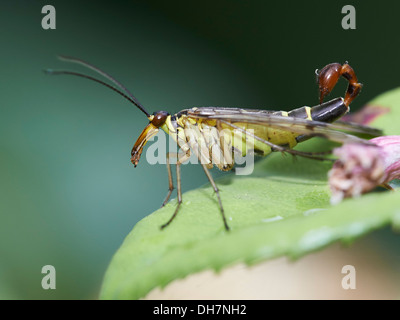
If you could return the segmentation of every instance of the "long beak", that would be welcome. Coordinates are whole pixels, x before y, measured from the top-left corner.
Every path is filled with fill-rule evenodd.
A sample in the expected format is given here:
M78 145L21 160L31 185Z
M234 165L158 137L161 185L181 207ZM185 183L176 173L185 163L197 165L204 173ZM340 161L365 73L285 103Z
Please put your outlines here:
M131 154L131 160L132 164L136 167L140 159L141 153L142 155L143 148L150 138L157 134L159 130L157 127L156 127L151 123L149 123L142 132L132 149Z

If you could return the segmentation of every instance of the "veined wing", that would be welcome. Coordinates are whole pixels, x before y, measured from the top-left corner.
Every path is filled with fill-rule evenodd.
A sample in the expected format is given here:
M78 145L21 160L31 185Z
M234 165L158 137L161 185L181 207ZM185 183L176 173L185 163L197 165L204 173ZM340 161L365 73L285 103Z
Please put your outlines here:
M317 136L323 137L330 140L342 143L358 143L371 144L366 140L338 130L346 131L357 134L365 134L375 136L382 134L380 130L365 126L343 123L328 123L293 117L279 115L279 112L263 110L232 108L204 107L206 108L195 108L187 110L187 116L199 119L211 119L234 123L241 122L268 126L272 128L294 132L300 135L304 135L312 137Z
M365 134L373 136L379 136L383 135L383 131L380 129L361 124L354 122L338 120L331 124L339 129L337 130L343 130L349 132L364 134Z

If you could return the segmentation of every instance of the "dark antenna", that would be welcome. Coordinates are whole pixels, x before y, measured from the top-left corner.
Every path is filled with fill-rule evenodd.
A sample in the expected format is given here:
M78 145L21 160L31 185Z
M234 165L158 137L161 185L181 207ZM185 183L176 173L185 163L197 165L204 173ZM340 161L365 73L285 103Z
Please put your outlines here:
M94 77L84 74L78 72L68 71L56 71L49 69L44 71L46 74L55 75L59 75L63 74L79 76L96 82L101 84L109 88L118 93L137 107L144 113L145 113L148 118L150 115L144 107L133 95L128 89L110 75L96 67L80 59L70 57L62 56L57 57L63 61L71 62L75 63L80 64L98 73L116 85L120 90L119 90L113 86L106 83Z

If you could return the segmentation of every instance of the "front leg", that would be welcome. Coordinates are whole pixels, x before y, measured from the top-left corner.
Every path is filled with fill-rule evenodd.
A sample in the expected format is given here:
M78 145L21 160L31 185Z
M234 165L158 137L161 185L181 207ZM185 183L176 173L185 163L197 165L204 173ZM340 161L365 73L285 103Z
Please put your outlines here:
M176 169L177 181L177 188L178 204L173 215L172 216L166 223L161 226L161 229L163 229L170 224L177 214L179 209L182 202L181 178L181 164L187 161L190 157L190 150L188 150L185 154L173 153L168 153L167 156L167 166L169 182L169 190L167 196L164 201L162 207L167 203L171 195L174 188L171 170L170 161L170 157L172 156L177 157Z
M167 153L166 158L166 163L168 175L168 179L169 183L168 191L167 195L164 200L161 207L164 207L169 200L170 197L174 189L172 175L170 161L170 155L175 155L176 157L176 154L171 153Z

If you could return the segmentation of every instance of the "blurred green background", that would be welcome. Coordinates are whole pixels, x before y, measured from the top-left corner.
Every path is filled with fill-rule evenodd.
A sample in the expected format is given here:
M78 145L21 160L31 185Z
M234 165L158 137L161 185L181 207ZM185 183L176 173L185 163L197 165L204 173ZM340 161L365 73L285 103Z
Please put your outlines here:
M399 86L400 54L400 23L398 17L400 3L385 1L353 1L356 11L356 30L343 30L341 26L343 1L318 1L286 2L220 0L216 1L35 1L1 1L0 6L0 75L1 114L0 119L1 166L0 219L0 298L35 299L86 299L97 298L103 275L112 256L135 223L159 207L167 191L167 174L163 165L150 166L143 160L136 169L130 164L130 149L147 122L143 114L112 91L86 80L67 76L46 77L41 70L48 68L87 71L77 66L56 60L56 54L72 55L91 62L114 76L129 88L149 111L166 110L172 113L191 106L241 106L286 110L300 106L318 104L318 95L314 70L332 62L350 61L365 88L352 106L354 111L380 93ZM399 238L387 229L373 235L387 250L388 263L398 263ZM183 169L183 189L189 190L208 182L200 167L186 165ZM54 265L57 272L57 290L41 289L41 267L48 264ZM50 4L56 8L56 30L45 30L41 28L42 6ZM342 95L346 86L343 81L333 95Z

